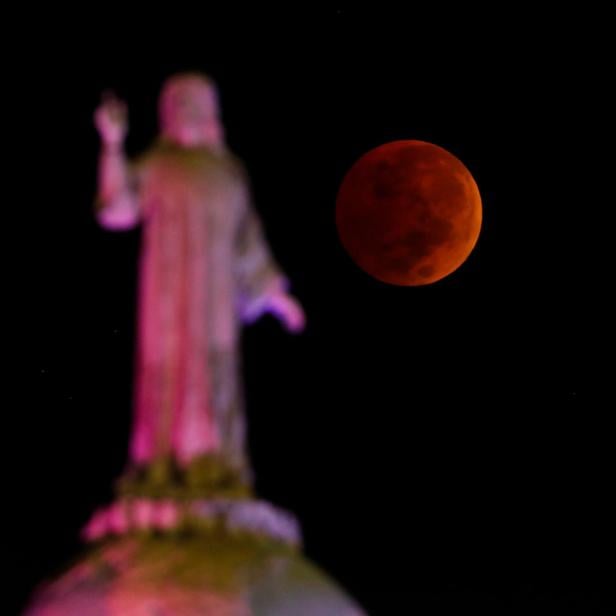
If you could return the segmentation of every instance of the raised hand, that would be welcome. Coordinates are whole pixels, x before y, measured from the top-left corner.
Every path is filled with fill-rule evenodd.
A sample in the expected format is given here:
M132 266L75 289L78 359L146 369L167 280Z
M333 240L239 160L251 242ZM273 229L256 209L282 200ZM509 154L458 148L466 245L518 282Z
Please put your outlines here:
M127 113L127 105L110 91L103 94L101 103L94 113L94 121L102 141L107 146L116 147L122 145L126 136L128 128Z
M296 333L304 329L306 321L305 313L299 301L293 296L282 290L270 295L268 303L269 311L282 321L283 324L288 331Z

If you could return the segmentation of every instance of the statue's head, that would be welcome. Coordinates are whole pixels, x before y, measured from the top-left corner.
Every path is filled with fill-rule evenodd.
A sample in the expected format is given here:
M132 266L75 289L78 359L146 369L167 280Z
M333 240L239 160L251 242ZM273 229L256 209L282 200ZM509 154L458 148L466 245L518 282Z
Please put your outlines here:
M161 133L166 138L180 145L188 147L210 146L216 148L222 147L224 143L224 132L220 118L217 88L210 78L202 74L190 72L177 74L167 79L163 85L159 99L159 116Z

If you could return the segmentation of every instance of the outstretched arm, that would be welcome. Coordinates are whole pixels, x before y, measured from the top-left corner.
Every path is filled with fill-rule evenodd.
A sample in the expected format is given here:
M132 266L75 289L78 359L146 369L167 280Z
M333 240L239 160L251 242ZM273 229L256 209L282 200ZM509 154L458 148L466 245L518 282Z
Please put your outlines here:
M126 104L109 94L97 109L94 117L96 126L101 138L101 149L99 157L98 182L98 191L95 205L97 218L100 224L106 228L114 230L119 230L131 228L138 222L138 201L131 171L124 152L124 141L127 131L127 115Z
M248 202L238 225L235 249L235 271L238 283L240 316L244 322L252 322L268 311L280 319L289 331L296 332L303 330L305 323L305 314L297 299L288 293L288 280L271 254L258 216L251 204Z

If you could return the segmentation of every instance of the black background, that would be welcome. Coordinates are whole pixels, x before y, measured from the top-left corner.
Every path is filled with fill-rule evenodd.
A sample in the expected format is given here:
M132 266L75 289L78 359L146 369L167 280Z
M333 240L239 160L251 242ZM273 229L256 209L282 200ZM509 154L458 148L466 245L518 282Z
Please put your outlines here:
M102 5L89 14L53 9L20 20L19 67L11 101L19 107L13 127L23 136L14 156L19 181L17 222L7 231L17 292L11 295L17 314L9 331L18 342L14 357L16 397L8 410L9 508L8 558L16 580L8 590L9 614L20 606L33 587L79 551L78 531L95 507L112 499L112 482L124 469L130 421L135 289L139 231L112 234L97 228L92 215L98 143L91 116L103 89L111 88L129 103L131 129L126 149L133 155L148 146L156 131L156 98L162 79L178 70L199 69L211 75L220 86L228 143L247 165L270 243L306 310L309 324L303 335L291 336L270 316L245 330L243 344L252 454L260 495L296 513L302 522L308 556L339 580L370 614L438 614L471 609L476 613L543 613L571 608L579 614L600 613L611 591L612 513L608 507L613 471L604 365L595 346L606 346L603 261L592 259L596 235L585 232L587 221L600 225L599 201L583 174L597 157L588 140L596 131L603 40L600 15L565 13L542 15L510 6L497 13L442 10L441 15L353 9L253 11L146 7L132 13ZM346 171L367 150L395 139L421 139L445 147L463 161L477 180L484 203L483 233L471 257L454 275L428 288L385 286L358 270L339 244L334 223L335 194Z

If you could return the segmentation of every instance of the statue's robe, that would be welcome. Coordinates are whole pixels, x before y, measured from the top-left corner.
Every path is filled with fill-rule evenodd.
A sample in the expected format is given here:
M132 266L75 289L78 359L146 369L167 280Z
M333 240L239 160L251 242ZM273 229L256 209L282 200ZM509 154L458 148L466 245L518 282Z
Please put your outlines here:
M204 148L185 148L160 140L131 165L130 191L99 208L99 221L106 227L126 227L142 221L143 233L140 261L140 282L136 363L136 384L131 452L132 462L138 465L150 463L161 457L170 456L183 466L204 454L222 454L228 463L241 472L247 471L243 396L238 352L240 324L255 318L262 312L267 295L274 289L286 286L286 279L268 248L259 219L252 205L247 177L240 162L228 152L217 152Z

